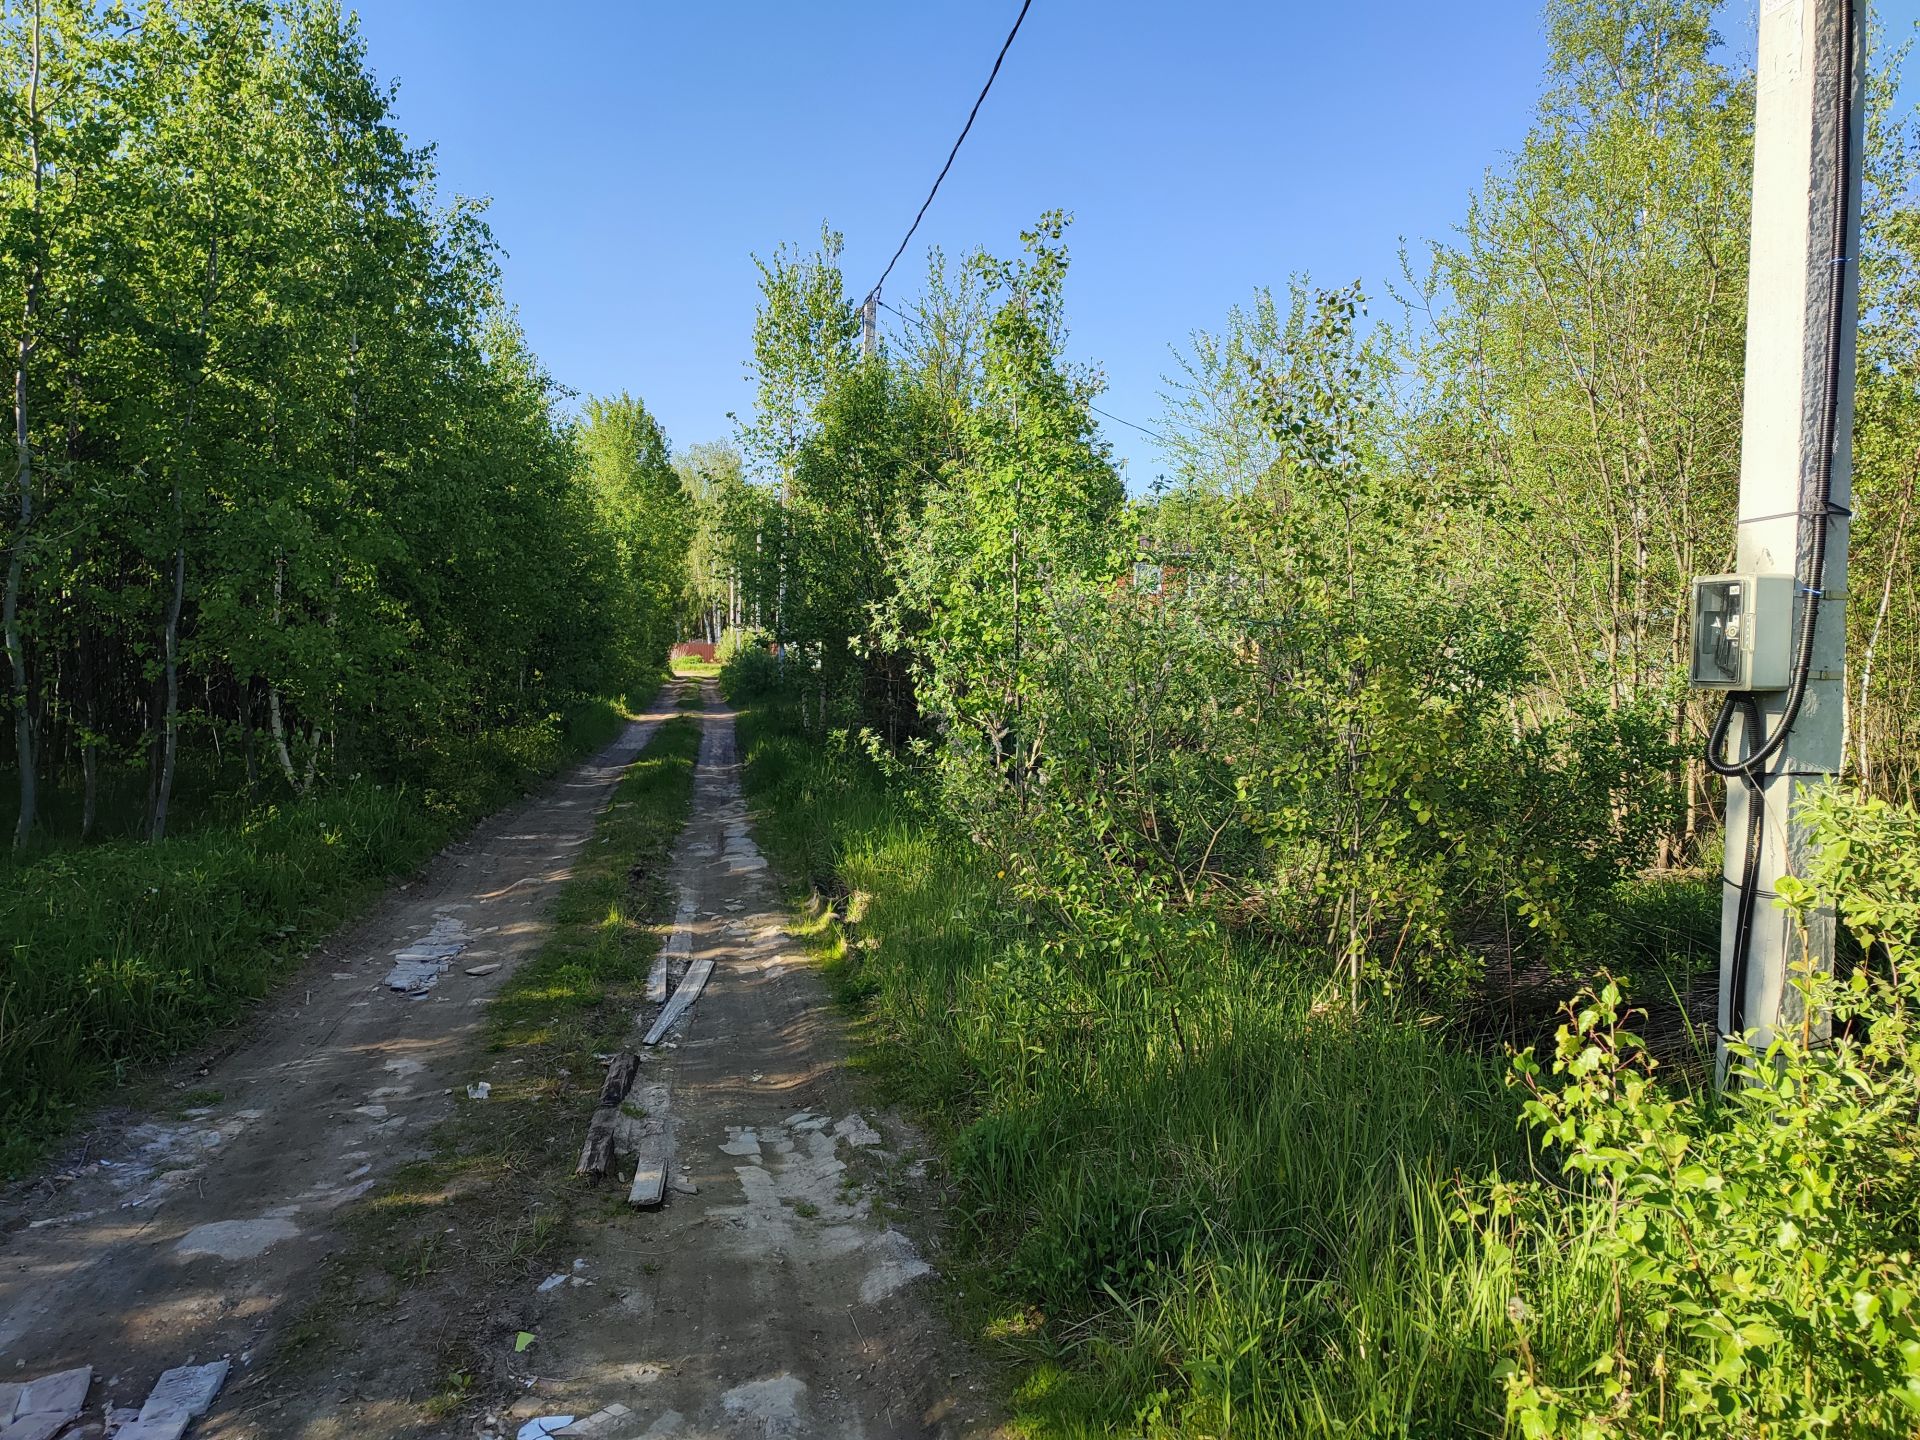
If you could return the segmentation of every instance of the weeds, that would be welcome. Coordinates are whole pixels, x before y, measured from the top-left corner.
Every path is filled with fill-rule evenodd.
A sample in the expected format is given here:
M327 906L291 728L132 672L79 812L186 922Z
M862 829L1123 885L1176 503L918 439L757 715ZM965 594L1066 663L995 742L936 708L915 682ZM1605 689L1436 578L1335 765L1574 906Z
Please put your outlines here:
M352 914L391 879L419 865L461 828L515 798L535 779L608 742L625 720L620 707L602 700L557 720L420 751L405 762L410 784L384 785L363 779L297 802L226 814L156 845L129 839L0 862L0 1174L18 1174L37 1159L86 1105L144 1065L187 1047L264 995L311 944Z
M1025 1360L1014 1413L1034 1436L1506 1435L1510 1424L1583 1415L1597 1435L1716 1434L1711 1414L1617 1425L1583 1401L1617 1342L1605 1227L1572 1205L1557 1165L1537 1160L1503 1064L1387 1002L1362 1007L1330 995L1321 968L1240 933L1179 926L1142 911L1105 951L1081 945L1041 906L1015 903L1014 879L856 752L804 739L781 708L762 706L741 727L762 841L790 876L832 875L837 894L866 896L859 921L835 904L812 937L842 997L863 1014L867 1060L930 1119L957 1184L958 1237L979 1334ZM1532 1208L1526 1227L1486 1223L1488 1193L1525 1194ZM1648 900L1647 924L1692 929L1693 890L1681 888L1677 921ZM1869 1418L1834 1433L1888 1434ZM1646 1385L1652 1349L1634 1355Z

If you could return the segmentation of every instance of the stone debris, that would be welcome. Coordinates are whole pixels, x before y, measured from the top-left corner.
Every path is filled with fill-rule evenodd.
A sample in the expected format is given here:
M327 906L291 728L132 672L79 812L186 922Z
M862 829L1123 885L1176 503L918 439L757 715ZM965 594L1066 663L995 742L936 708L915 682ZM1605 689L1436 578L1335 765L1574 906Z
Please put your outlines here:
M464 973L469 976L476 977L483 977L498 971L501 967L499 961L483 964L465 967Z
M860 1115L854 1112L833 1126L833 1133L858 1149L880 1145L882 1138L879 1133L866 1123Z
M466 1095L470 1100L483 1101L489 1098L490 1092L490 1082L482 1081L467 1085Z
M571 1415L559 1416L541 1416L530 1420L521 1426L517 1433L516 1440L542 1440L542 1437L552 1435L573 1424L576 1417Z
M206 1413L227 1378L231 1362L224 1359L204 1365L177 1367L161 1375L135 1418L112 1431L112 1440L180 1440L192 1422Z
M565 1283L569 1277L564 1273L557 1272L550 1275L537 1286L536 1293L543 1294L550 1292Z
M200 1255L229 1260L255 1259L279 1242L296 1237L301 1232L292 1221L279 1215L255 1219L211 1222L195 1227L176 1243L175 1252L184 1257Z
M49 1374L30 1381L0 1384L0 1440L49 1440L77 1417L84 1404L91 1383L92 1371L89 1365Z
M550 1433L558 1440L565 1440L569 1437L577 1437L581 1440L597 1440L614 1435L633 1412L626 1406L615 1402L592 1415Z
M786 1371L772 1377L736 1386L722 1395L722 1405L726 1414L737 1422L753 1423L762 1435L770 1437L797 1434L802 1417L800 1412L809 1388L804 1382Z
M441 916L427 934L394 954L392 967L382 984L413 999L424 996L467 947L471 939L466 922L454 917Z

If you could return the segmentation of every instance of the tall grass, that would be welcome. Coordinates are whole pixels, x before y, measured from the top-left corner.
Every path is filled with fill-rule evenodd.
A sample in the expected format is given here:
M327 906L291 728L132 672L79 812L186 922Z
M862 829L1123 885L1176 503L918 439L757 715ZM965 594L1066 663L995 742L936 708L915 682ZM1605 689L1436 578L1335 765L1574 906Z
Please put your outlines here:
M1505 1407L1498 1366L1511 1347L1512 1258L1451 1219L1465 1184L1531 1164L1498 1063L1457 1049L1406 1016L1321 1004L1306 972L1272 950L1231 939L1194 947L1151 976L1119 957L1091 965L1009 901L1007 881L860 757L803 741L777 708L761 707L744 720L748 785L762 832L785 872L851 894L830 950L834 978L872 1026L871 1057L940 1134L961 1203L961 1244L995 1304L982 1326L1017 1339L1030 1363L1014 1403L1020 1419L1042 1435L1499 1435ZM1588 1273L1574 1266L1559 1293L1528 1292L1550 1315L1548 1345L1582 1353L1601 1321Z
M17 1174L46 1151L81 1109L146 1063L178 1052L267 992L305 947L350 915L391 878L417 866L463 827L522 793L529 782L610 741L626 718L614 701L595 701L535 724L440 744L410 757L404 783L357 779L299 800L211 818L156 845L129 838L49 850L0 863L0 1174Z

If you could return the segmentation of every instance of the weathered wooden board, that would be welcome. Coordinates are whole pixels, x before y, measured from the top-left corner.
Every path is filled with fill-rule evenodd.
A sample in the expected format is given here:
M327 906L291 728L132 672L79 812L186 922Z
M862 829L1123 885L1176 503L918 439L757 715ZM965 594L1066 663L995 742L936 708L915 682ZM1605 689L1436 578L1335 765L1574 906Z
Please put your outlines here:
M714 961L709 955L694 961L642 1042L648 1046L655 1045L688 1010L699 996L712 972Z

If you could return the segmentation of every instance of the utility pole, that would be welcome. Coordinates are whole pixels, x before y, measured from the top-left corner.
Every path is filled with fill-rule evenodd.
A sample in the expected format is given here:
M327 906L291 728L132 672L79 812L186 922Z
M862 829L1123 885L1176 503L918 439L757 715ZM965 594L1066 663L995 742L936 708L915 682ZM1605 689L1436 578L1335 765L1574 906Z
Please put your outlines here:
M1805 789L1833 780L1841 764L1844 716L1845 623L1864 107L1865 0L1761 0L1758 43L1751 254L1736 571L1749 591L1773 596L1772 620L1749 611L1733 643L1775 648L1782 676L1729 694L1709 750L1710 764L1728 779L1719 1008L1719 1064L1725 1074L1727 1041L1745 1036L1764 1048L1776 1028L1810 1021L1791 982L1803 961L1831 970L1835 919L1829 911L1812 918L1804 944L1791 915L1772 904L1779 876L1804 872L1810 841L1794 810ZM1696 680L1702 619L1696 591Z
M870 359L875 355L877 347L877 325L878 289L867 296L862 306L862 349L863 357Z

